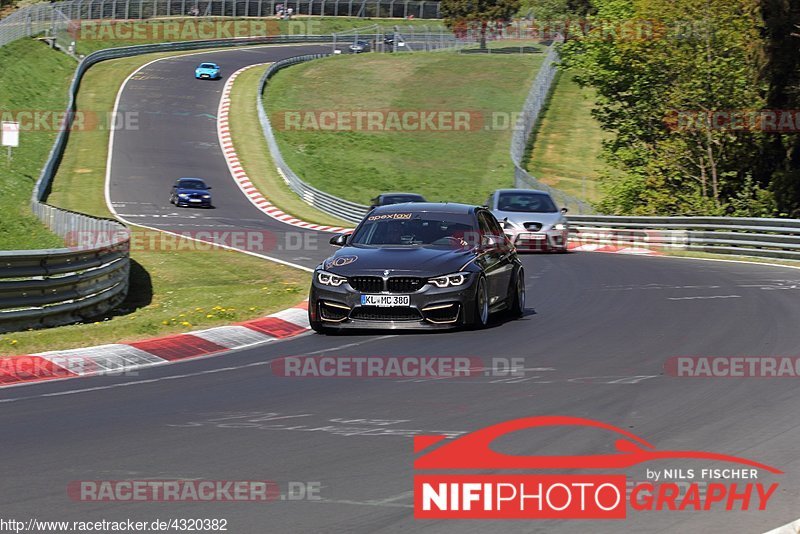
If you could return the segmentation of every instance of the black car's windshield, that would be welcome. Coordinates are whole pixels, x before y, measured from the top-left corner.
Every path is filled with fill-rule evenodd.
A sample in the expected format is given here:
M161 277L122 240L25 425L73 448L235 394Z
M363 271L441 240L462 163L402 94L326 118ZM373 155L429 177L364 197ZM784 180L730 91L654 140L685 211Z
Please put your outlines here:
M349 243L353 245L372 246L424 246L468 247L472 236L477 235L472 217L467 214L435 213L387 213L369 216L354 234Z
M543 193L529 192L506 192L499 194L497 209L502 211L552 213L556 212L557 208L549 195Z
M177 184L180 189L195 190L205 190L206 186L203 182L197 181L182 181Z

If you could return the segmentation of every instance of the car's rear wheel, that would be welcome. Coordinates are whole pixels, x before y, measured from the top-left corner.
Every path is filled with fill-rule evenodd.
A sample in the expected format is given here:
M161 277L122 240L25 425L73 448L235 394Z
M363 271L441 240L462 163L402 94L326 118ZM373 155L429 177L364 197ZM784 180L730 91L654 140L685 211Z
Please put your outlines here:
M469 329L481 329L487 327L489 320L489 300L487 284L484 276L481 276L476 285L476 292L471 319L468 324Z
M515 318L524 316L526 295L524 272L524 268L520 267L513 278L509 286L508 307L510 315Z

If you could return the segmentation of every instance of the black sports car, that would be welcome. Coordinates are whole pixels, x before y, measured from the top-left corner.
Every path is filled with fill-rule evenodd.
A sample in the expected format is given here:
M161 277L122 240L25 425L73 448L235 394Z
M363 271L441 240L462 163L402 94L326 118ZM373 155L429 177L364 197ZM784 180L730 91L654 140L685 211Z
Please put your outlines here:
M412 328L449 328L460 326L479 328L487 325L490 313L505 310L518 317L524 313L525 299L524 271L513 246L508 240L498 222L488 209L460 204L406 203L377 207L365 217L352 234L338 234L331 239L331 244L342 248L315 269L309 297L309 318L312 329L319 332L340 328L372 328L389 329Z

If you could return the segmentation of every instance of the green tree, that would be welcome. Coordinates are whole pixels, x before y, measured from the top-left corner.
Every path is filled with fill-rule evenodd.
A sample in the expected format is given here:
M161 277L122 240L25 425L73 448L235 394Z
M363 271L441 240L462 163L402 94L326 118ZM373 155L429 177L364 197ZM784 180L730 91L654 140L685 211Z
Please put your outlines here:
M785 0L761 0L763 14L765 42L764 47L765 67L762 73L768 86L766 99L768 108L773 109L795 110L800 109L800 54L797 50L800 46L800 2ZM775 194L779 212L795 217L800 217L800 134L795 132L780 134L771 134L765 141L757 169L757 179L761 184L769 182L770 188Z
M542 20L546 21L561 20L565 18L570 13L568 4L568 0L522 0L520 13L525 16L531 15L536 20Z
M511 20L520 8L519 0L442 0L440 10L445 23L450 28L454 29L468 27L472 28L477 27L480 33L480 49L486 49L486 34L489 24Z
M754 175L762 135L751 131L716 127L703 120L680 121L686 117L702 118L716 111L732 113L763 108L765 87L760 77L762 65L762 24L757 0L624 0L596 0L598 10L593 30L565 44L563 57L567 66L576 70L578 82L593 86L599 95L594 113L604 128L616 134L604 147L605 158L621 172L606 182L607 195L600 208L615 213L720 213Z

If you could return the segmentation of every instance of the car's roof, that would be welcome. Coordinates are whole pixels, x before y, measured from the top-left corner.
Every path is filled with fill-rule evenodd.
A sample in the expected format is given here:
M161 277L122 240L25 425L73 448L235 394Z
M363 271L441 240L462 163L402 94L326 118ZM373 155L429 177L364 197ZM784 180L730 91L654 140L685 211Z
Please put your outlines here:
M498 189L493 193L536 193L550 195L547 191L531 189Z
M463 214L468 214L477 208L471 205L456 203L444 203L422 202L414 203L403 203L380 206L376 207L371 213L373 214L388 213L403 211L410 211L415 213L424 212L442 213Z
M203 66L207 66L218 67L218 65L214 63L208 62L204 62L200 64L201 68Z

